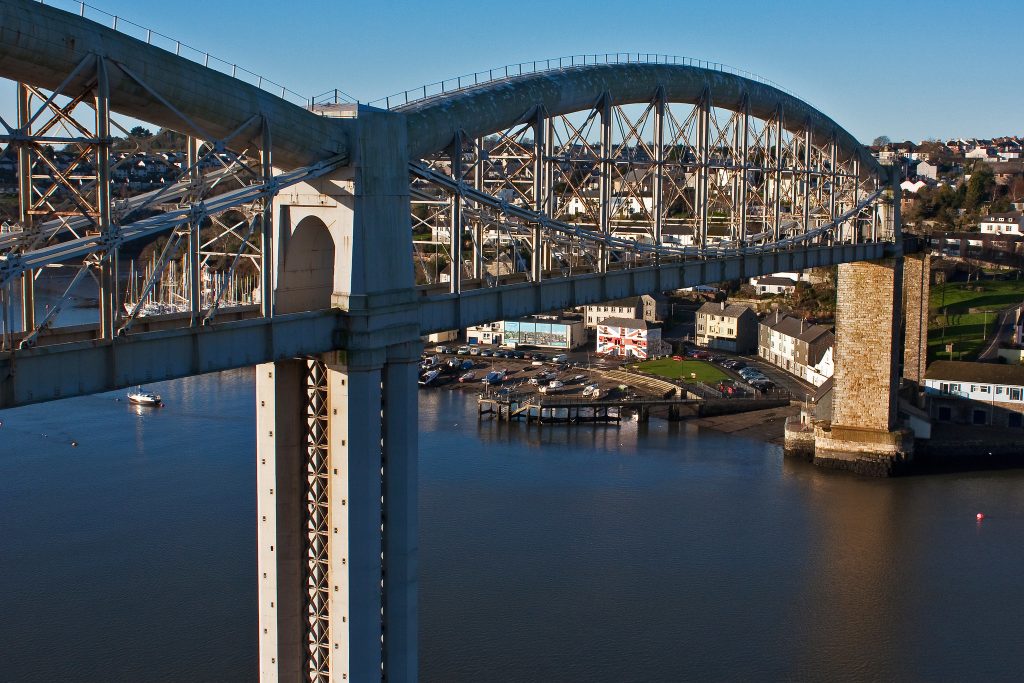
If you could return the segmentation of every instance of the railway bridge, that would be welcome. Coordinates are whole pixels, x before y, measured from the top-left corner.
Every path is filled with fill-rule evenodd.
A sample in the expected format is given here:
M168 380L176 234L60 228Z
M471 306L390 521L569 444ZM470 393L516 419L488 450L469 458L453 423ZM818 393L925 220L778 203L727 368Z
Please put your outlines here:
M0 408L238 367L256 366L260 672L264 681L415 680L417 673L417 374L422 335L508 317L786 270L839 265L835 417L819 448L822 464L900 461L911 454L894 412L905 274L920 278L921 267L904 269L897 180L834 120L774 84L716 63L648 54L587 55L522 64L445 81L371 103L297 97L289 90L182 44L77 3L73 13L28 0L0 3L0 76L17 82L18 120L4 122L0 142L17 150L21 219L0 233L0 295L4 324L0 364ZM131 117L180 134L184 158L175 180L149 191L119 192L118 117ZM94 281L99 313L91 325L60 324L69 299ZM126 255L156 244L151 269L126 287ZM252 301L231 301L227 285L240 271L256 274ZM170 279L178 283L174 310L146 310ZM74 163L64 167L53 160L52 147L73 151ZM40 287L53 280L63 293L45 302Z

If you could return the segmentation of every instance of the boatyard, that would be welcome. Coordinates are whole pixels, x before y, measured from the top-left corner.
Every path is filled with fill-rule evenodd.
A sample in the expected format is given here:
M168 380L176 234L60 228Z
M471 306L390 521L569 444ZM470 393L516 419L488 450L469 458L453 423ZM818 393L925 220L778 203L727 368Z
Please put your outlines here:
M428 388L477 392L478 418L541 424L596 424L615 425L628 418L646 423L652 415L671 420L717 417L718 421L708 424L713 428L729 415L789 407L791 398L784 392L764 393L743 385L741 376L734 378L726 371L706 362L703 377L715 376L717 387L695 379L700 369L693 361L675 357L663 360L694 370L686 380L681 372L671 379L644 374L629 365L625 369L602 363L598 367L582 361L573 361L564 355L548 358L546 354L475 347L454 349L442 346L423 358L420 385Z

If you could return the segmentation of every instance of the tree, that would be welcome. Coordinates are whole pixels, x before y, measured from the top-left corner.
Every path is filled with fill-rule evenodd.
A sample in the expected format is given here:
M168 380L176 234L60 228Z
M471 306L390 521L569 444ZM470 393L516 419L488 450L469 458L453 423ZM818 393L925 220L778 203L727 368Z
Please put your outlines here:
M151 131L141 126L134 126L129 132L129 136L135 138L146 139L152 137Z
M891 143L890 136L882 135L875 138L872 143L872 147L881 147L887 145Z
M984 165L978 164L975 168L968 183L962 207L969 212L973 212L979 209L984 202L991 201L995 184L994 174L991 169Z
M1015 202L1020 201L1024 198L1024 176L1017 176L1011 186L1010 195L1011 200Z

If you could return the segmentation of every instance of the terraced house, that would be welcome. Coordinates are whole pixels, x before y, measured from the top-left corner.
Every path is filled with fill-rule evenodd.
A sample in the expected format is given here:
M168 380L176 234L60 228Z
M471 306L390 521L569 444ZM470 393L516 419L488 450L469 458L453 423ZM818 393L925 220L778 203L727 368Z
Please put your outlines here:
M758 322L756 313L749 307L737 304L715 303L710 302L703 305L696 313L695 339L698 346L741 354L754 352L757 344Z
M790 373L816 386L820 386L833 375L834 367L833 358L834 334L829 328L819 325L808 324L803 320L775 312L760 323L758 335L758 356Z

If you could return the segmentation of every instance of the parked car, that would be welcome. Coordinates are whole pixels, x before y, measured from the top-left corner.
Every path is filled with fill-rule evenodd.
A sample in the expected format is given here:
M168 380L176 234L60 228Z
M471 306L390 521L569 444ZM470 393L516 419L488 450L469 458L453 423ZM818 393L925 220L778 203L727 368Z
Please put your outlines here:
M438 354L446 354L450 353L450 348L445 345L439 345L434 348L434 352Z
M469 350L469 354L475 356L480 355L481 350L480 349L480 348L476 346L472 346Z
M465 355L469 354L470 350L470 346L461 346L456 350L457 355Z
M481 357L491 357L493 356L493 352L489 349L485 349L480 352Z

